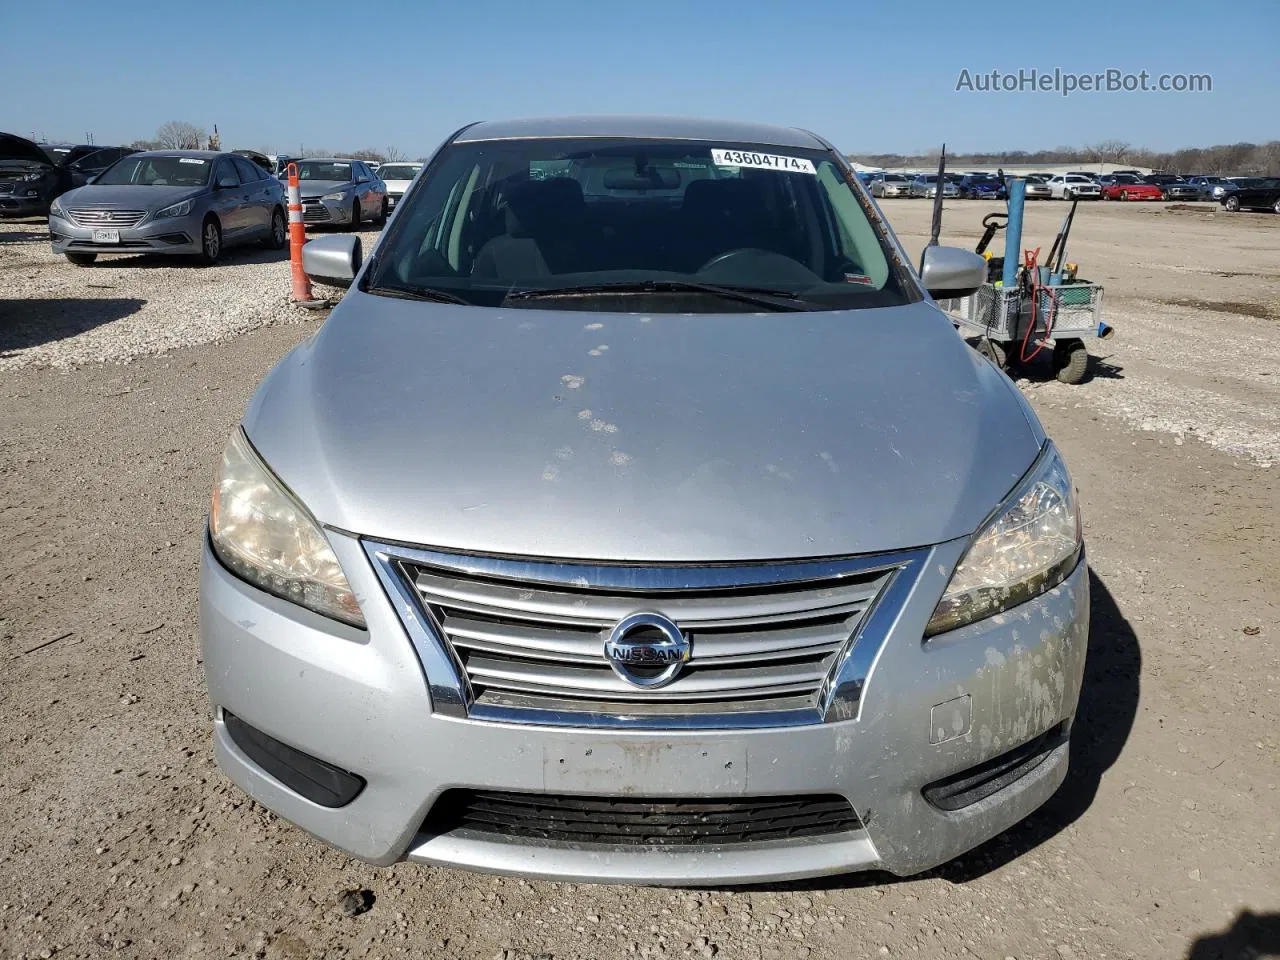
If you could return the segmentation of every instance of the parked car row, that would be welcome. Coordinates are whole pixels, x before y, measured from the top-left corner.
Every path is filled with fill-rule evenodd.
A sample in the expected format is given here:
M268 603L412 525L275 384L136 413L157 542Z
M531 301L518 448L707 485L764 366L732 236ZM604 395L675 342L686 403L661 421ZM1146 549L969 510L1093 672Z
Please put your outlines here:
M0 216L48 216L52 249L77 265L90 265L100 256L147 253L190 255L205 263L215 263L228 247L257 242L278 250L287 240L286 192L281 178L290 163L297 165L301 186L304 223L341 225L355 230L365 221L380 225L421 168L421 164L386 164L394 186L390 188L369 163L356 159L271 157L254 151L167 150L135 151L130 148L40 144L11 134L0 134Z
M1027 199L1056 199L1060 200L1097 199L1121 201L1137 200L1192 201L1212 200L1221 202L1232 193L1246 187L1257 187L1267 178L1223 177L1206 175L1186 176L1162 173L1146 174L1133 170L1097 175L1082 171L1070 171L1059 174L1040 173L1025 175ZM860 174L872 195L878 198L910 197L931 199L936 193L937 174L910 174L879 171ZM945 180L957 188L944 190L944 196L968 199L1004 199L1007 195L1007 182L1011 177L986 172L944 173Z

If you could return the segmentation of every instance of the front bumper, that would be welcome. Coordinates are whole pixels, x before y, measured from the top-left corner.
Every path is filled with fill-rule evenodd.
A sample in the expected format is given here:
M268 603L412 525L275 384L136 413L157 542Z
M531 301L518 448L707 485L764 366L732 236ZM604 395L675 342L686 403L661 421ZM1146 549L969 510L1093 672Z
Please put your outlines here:
M20 193L0 193L0 216L21 217L37 216L47 214L49 207L49 199L38 196L26 196L24 187Z
M305 224L348 224L352 222L353 199L335 200L325 200L319 197L304 197L302 201L303 207L303 220Z
M257 800L310 833L356 857L384 865L401 859L563 879L661 884L749 883L881 868L905 876L948 861L1020 821L1049 798L1067 773L1067 743L1055 743L1035 769L967 807L949 811L933 805L921 794L925 786L981 764L1055 728L1069 730L1079 693L1088 633L1088 583L1085 562L1060 586L1011 612L921 643L922 631L964 546L956 541L936 547L891 628L864 691L860 715L842 722L753 730L631 730L514 725L433 714L422 664L357 539L330 532L330 540L364 609L368 631L350 628L258 591L227 572L205 544L201 573L200 630L214 719L215 755L226 774ZM423 829L434 802L448 789L636 798L733 798L834 793L848 798L862 826L825 837L707 846L625 847L510 839L476 831ZM366 781L356 798L340 808L321 806L288 788L250 760L228 733L224 710L283 743Z
M119 242L99 242L94 239L94 228L80 225L55 215L49 216L49 228L53 251L58 254L75 253L91 253L101 255L173 254L186 255L202 253L201 241L202 214L197 213L181 217L156 220L150 215L135 227L109 226L109 229L118 230Z

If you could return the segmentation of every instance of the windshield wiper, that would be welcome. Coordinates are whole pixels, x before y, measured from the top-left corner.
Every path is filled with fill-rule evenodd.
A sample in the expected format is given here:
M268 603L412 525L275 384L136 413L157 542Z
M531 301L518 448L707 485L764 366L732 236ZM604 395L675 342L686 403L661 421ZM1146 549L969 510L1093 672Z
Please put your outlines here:
M465 305L472 306L472 302L446 290L429 287L418 287L380 285L368 287L367 293L403 299Z
M691 281L667 280L646 280L641 281L553 288L532 288L514 291L508 294L504 302L560 297L680 292L706 294L764 307L779 311L800 311L814 309L831 309L828 305L806 300L791 292L745 286L710 284Z

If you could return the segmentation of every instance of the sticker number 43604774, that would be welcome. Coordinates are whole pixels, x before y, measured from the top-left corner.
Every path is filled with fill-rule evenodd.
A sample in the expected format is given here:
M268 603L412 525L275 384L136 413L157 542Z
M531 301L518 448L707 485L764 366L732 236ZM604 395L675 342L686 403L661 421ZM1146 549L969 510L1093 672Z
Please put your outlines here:
M715 149L711 150L713 163L718 166L731 166L769 169L784 172L805 173L816 176L816 171L811 161L805 158L765 154L738 150Z

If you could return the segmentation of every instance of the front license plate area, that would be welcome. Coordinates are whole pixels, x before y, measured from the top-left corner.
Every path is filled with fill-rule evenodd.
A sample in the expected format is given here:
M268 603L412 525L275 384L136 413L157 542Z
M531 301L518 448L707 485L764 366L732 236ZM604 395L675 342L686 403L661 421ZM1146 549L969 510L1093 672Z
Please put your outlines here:
M96 243L105 243L118 244L120 241L120 233L118 229L105 229L95 228L93 231L93 241Z
M747 789L747 759L745 746L731 740L720 743L687 744L659 741L611 742L603 739L590 742L567 739L543 746L543 777L546 790L593 794L648 796L671 795L675 786L681 795L692 796L703 794L744 794Z

